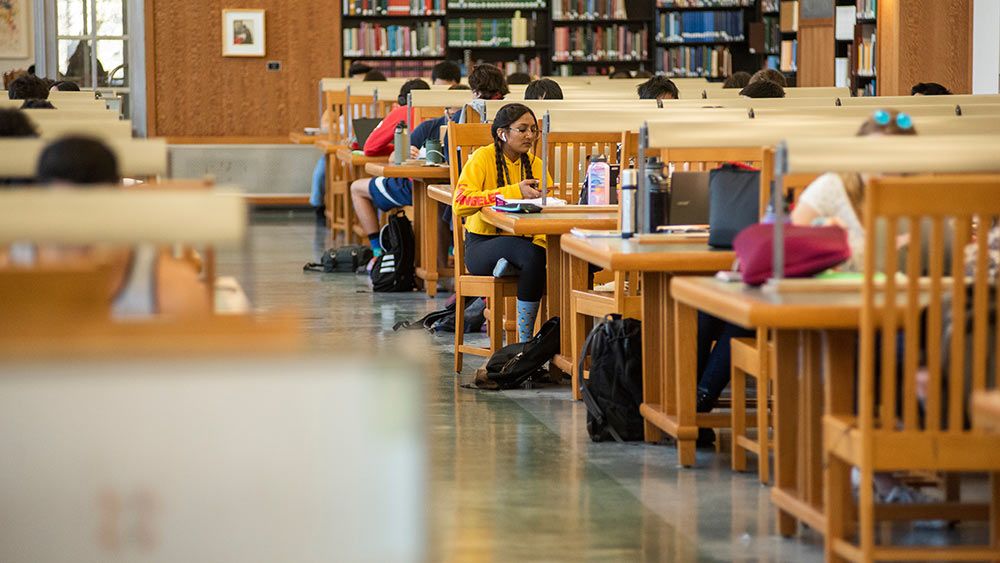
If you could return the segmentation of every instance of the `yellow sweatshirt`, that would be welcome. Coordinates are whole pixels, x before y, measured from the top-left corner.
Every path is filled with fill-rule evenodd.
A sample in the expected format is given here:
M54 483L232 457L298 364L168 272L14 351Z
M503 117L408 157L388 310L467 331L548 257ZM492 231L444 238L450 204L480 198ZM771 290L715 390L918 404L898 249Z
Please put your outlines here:
M475 150L470 159L464 166L453 195L453 207L459 217L465 217L465 229L472 233L484 235L508 235L485 221L480 214L481 208L495 205L498 194L506 199L518 199L522 198L519 182L528 177L522 169L520 159L514 163L504 156L511 184L499 186L504 179L498 179L495 148L493 144ZM528 157L531 162L532 177L538 179L542 177L542 160L528 153ZM532 242L545 248L545 235L535 235ZM551 176L547 176L547 185L552 186Z

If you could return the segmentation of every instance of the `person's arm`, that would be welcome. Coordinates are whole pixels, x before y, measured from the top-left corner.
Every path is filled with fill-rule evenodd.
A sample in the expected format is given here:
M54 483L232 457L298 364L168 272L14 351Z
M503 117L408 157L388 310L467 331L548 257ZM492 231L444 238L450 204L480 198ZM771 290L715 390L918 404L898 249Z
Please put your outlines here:
M194 316L211 314L210 302L205 283L201 282L197 273L189 262L174 259L165 251L159 251L156 273L156 288L159 313L168 316Z
M797 202L791 213L790 218L792 224L802 226L811 226L814 220L820 217L819 213L812 207L806 203L802 202Z
M453 195L453 206L457 215L461 217L473 215L483 207L495 205L498 194L506 199L518 199L524 197L520 184L514 184L498 187L494 185L486 185L488 175L485 169L485 153L479 152L464 167Z

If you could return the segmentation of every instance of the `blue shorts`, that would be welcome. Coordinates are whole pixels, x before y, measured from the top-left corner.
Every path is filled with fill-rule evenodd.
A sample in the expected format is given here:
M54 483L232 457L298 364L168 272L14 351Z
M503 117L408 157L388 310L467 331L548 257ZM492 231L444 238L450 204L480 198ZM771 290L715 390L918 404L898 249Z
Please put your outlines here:
M387 211L393 208L412 205L412 184L409 178L397 178L375 177L369 181L369 192L371 197L377 208L383 211Z

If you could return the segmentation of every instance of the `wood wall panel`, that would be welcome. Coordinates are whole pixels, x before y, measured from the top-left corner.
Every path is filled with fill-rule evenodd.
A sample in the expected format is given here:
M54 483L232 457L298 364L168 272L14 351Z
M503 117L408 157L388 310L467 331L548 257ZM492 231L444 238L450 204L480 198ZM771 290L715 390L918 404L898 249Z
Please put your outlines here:
M148 115L150 135L177 137L287 137L288 131L318 124L318 82L321 77L340 76L341 33L338 2L326 0L146 0L147 20L147 51ZM266 57L222 57L221 9L266 9ZM282 71L266 71L266 61L282 61Z
M971 94L972 80L972 0L883 0L879 3L878 26L878 90L880 95L908 95L913 84L920 82L939 82L957 94Z
M835 87L835 24L833 18L815 18L811 19L800 19L799 24L798 38L799 44L798 48L799 54L797 80L796 85L802 87Z

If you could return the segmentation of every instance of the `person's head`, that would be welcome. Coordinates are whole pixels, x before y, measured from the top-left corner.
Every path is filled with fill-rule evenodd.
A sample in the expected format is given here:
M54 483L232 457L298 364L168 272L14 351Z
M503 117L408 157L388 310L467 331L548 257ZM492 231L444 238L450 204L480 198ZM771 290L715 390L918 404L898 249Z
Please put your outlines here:
M364 75L363 81L387 81L386 76L381 72L377 70L371 70Z
M952 93L944 86L938 83L929 82L927 83L918 83L911 88L911 95L918 95L922 96L933 95L951 95Z
M741 89L748 85L751 78L751 76L748 72L742 71L737 71L731 75L724 81L723 88L726 89L737 88Z
M48 145L42 152L38 162L36 175L39 183L48 183L59 182L75 184L116 184L121 181L116 155L102 142L93 138L72 136L60 139Z
M49 92L49 88L44 80L32 74L22 74L8 84L8 91L9 99L25 99L34 98L47 99Z
M906 135L916 135L916 130L911 117L907 114L896 110L886 109L878 109L861 125L856 136Z
M474 97L478 99L495 100L503 99L509 92L508 86L505 75L499 68L490 64L485 63L476 65L468 77L468 82Z
M768 80L761 80L763 81L751 82L738 93L745 98L785 98L785 93L783 87L776 83Z
M654 76L650 71L644 70L637 70L634 74L633 78L650 78Z
M504 157L519 156L524 171L527 179L532 179L531 162L527 155L535 145L539 137L537 125L537 119L533 113L527 106L517 103L512 103L504 106L498 111L491 125L491 132L496 152L497 173L498 183L504 181L508 184L517 183L518 179L508 178L509 175Z
M638 94L640 99L655 99L659 100L666 99L679 99L679 93L675 84L669 79L663 76L654 76L637 87Z
M80 91L79 86L75 83L71 81L57 81L50 87L50 91Z
M460 112L462 108L460 107L445 107L444 110L445 117L450 119L452 115ZM452 90L470 90L470 86L463 84L454 84L447 89Z
M50 101L36 98L30 98L25 100L20 107L20 109L56 109L54 105Z
M626 70L621 70L613 73L609 76L609 79L628 79L632 78L631 73Z
M18 109L10 108L0 109L0 137L37 137L38 134L35 128L24 112Z
M456 63L449 61L443 61L433 66L431 76L432 84L437 85L449 85L461 83L461 69Z
M359 75L365 75L374 69L371 66L360 62L355 62L350 65L348 72L348 77L353 77Z
M559 84L553 80L546 78L542 78L532 82L526 87L524 96L525 100L559 100L563 99L563 93Z
M400 106L407 105L408 99L408 94L413 90L429 90L430 86L422 79L411 79L404 83L400 90L398 100L397 100Z
M36 73L36 68L35 64L33 64L28 67L27 72L28 74L35 75Z
M787 81L784 74L778 70L768 68L770 69L763 69L758 71L750 78L749 83L753 83L767 80L775 83L782 87L782 88L787 87Z
M524 85L529 84L532 80L531 76L527 73L521 72L515 72L507 75L507 81L508 85Z

